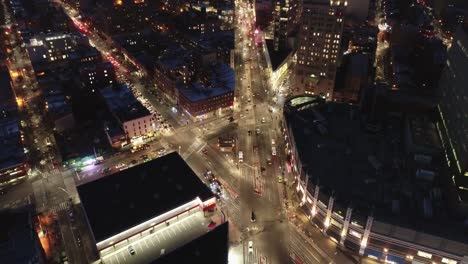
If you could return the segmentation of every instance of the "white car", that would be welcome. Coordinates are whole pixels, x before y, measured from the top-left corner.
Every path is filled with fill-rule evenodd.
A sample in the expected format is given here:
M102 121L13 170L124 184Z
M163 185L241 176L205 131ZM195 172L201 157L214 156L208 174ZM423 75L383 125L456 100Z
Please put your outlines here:
M248 251L249 255L251 253L253 253L253 241L249 241L248 244Z
M124 163L120 163L116 165L115 168L118 169L122 169L127 165Z

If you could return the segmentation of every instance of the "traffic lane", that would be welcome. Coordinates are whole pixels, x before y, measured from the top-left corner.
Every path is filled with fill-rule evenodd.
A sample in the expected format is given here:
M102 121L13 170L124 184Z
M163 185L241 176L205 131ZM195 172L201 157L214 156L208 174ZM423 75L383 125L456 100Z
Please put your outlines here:
M119 164L123 163L123 165L127 167L131 166L135 166L143 162L144 162L142 156L147 155L149 159L153 159L159 157L160 155L156 153L156 150L162 148L161 141L150 144L150 148L132 153L129 151L120 152L116 155L104 160L104 162L100 164L93 164L86 166L81 172L76 172L74 176L77 186L100 178L108 175L114 173L120 169L115 168ZM166 147L166 153L170 152L173 150ZM110 171L106 173L103 173L103 170L107 169L108 167ZM134 159L136 163L131 164ZM74 169L69 169L70 171L74 171Z
M253 242L255 248L256 247L258 251L258 256L260 260L266 260L266 263L287 263L286 260L288 259L289 253L286 245L288 244L287 233L288 235L287 222L282 222L277 221L264 224L262 231L254 235L250 238ZM256 263L261 263L260 261Z
M324 258L310 245L308 241L301 236L295 228L289 227L289 232L288 240L287 244L289 245L289 250L297 256L305 263L329 263L329 260Z

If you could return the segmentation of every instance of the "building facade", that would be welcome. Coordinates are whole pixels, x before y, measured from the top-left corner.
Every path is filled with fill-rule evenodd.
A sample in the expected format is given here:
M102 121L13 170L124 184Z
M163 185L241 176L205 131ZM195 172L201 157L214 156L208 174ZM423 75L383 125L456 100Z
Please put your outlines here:
M465 204L468 203L468 104L468 90L465 88L468 81L466 74L468 66L468 29L460 27L456 33L452 46L449 50L445 68L442 74L439 85L442 93L441 101L438 107L441 119L437 126L443 145L447 159L447 162L453 174L454 181Z
M305 0L303 3L303 9L299 32L299 43L297 53L297 63L295 73L295 93L300 93L317 94L331 100L333 92L338 61L339 57L340 43L344 19L344 12L347 5L346 1Z
M301 5L302 1L294 0L281 0L276 2L274 8L274 47L275 51L286 48L288 44L288 37L293 30L295 29L299 22L301 13Z
M364 256L387 263L418 263L429 264L438 263L463 264L468 263L468 245L448 234L440 235L428 234L425 229L411 227L401 222L391 220L375 210L363 207L361 202L357 200L348 200L337 180L332 185L328 179L312 174L321 170L327 162L316 161L313 165L307 160L312 152L319 152L330 147L334 144L327 141L317 141L317 146L311 146L304 148L304 140L297 137L305 136L297 131L304 130L310 139L320 134L330 138L328 128L323 123L330 124L323 113L332 115L337 109L324 107L320 110L317 106L325 102L322 98L307 96L295 96L286 101L284 108L284 137L287 143L286 152L288 159L286 167L295 177L295 188L301 200L301 206L308 215L311 223L319 228L322 232L339 246L357 255ZM310 128L294 125L295 120L305 120L301 114L304 110L314 113L316 120L308 120L303 122L317 125L317 133L313 136ZM363 191L359 189L371 182L367 181L358 186L350 182L346 182L345 190ZM326 173L327 178L335 177L328 169L322 171ZM373 161L369 157L369 162L378 167L379 162ZM334 156L339 155L336 151L329 150ZM345 178L353 177L351 170ZM353 152L353 158L348 158L353 160L357 153ZM304 153L305 148L310 152ZM372 196L368 192L367 196Z
M98 89L108 86L113 86L116 81L116 77L114 68L111 63L102 63L100 64L84 67L80 69L80 79L82 87L89 91L94 92Z

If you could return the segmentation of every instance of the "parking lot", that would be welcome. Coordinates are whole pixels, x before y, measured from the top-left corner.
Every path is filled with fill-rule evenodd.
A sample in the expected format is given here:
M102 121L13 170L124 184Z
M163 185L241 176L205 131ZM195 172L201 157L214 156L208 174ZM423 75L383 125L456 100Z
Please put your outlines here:
M162 255L167 253L184 244L204 234L208 231L208 226L210 222L210 219L203 216L203 212L199 211L183 219L173 223L149 234L149 231L145 231L146 235L141 238L138 235L137 238L131 238L126 241L122 241L116 245L117 249L113 252L106 251L105 256L102 257L104 263L109 264L140 263L148 263ZM130 244L135 254L130 254ZM119 245L121 243L125 244L123 246Z

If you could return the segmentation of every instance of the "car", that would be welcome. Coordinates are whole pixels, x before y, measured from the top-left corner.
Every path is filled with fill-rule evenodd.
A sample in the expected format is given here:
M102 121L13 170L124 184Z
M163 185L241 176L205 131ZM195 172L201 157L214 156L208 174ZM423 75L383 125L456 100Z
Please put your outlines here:
M136 252L131 244L129 247L128 245L128 250L129 252L132 256L136 254Z
M166 151L167 150L163 147L159 149L158 148L157 152L160 156L161 155L165 153Z
M248 134L249 136L253 133L252 132L251 130L248 130Z
M255 222L256 220L256 214L255 216L254 211L252 211L251 214L251 220L250 218L251 222Z
M248 244L248 252L249 254L253 253L253 241L249 241Z
M262 166L261 169L261 173L264 174L266 173L266 168Z
M269 165L273 165L272 164L271 158L268 158L267 160L267 164Z
M283 183L283 178L280 176L278 176L278 183Z
M132 161L131 159L131 164L135 164L139 162L138 161L134 159Z
M261 123L265 123L266 121L265 117L262 117L261 122Z
M256 134L259 135L261 131L260 132L260 128L256 128Z
M141 155L140 158L144 160L148 159L148 155L144 154L145 155Z
M125 167L126 166L125 163L120 163L116 165L115 168L117 169L121 169Z

